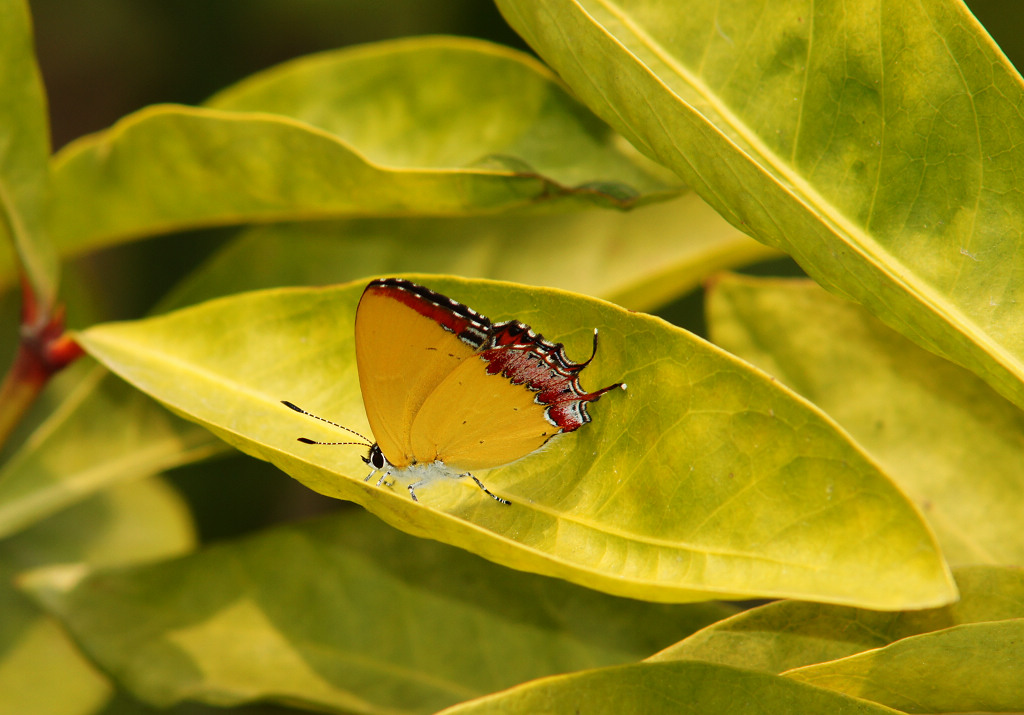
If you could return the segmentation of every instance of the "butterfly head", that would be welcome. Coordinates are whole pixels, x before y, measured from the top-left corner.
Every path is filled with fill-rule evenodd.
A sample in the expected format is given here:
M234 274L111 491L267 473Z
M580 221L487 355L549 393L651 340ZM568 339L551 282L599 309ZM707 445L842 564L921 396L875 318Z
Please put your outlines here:
M370 446L368 454L364 457L361 458L365 463L371 466L375 471L383 469L385 465L389 464L378 445L375 443Z

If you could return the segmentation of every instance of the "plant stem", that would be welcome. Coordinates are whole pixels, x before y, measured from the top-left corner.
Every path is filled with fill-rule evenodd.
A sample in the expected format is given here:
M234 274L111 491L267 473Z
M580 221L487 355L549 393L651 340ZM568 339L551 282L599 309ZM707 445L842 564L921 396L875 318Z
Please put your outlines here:
M50 315L40 315L38 304L27 281L22 279L22 310L20 331L21 336L14 362L0 387L0 445L4 444L15 427L35 400L50 377L82 355L82 349L64 332L64 311L59 307Z

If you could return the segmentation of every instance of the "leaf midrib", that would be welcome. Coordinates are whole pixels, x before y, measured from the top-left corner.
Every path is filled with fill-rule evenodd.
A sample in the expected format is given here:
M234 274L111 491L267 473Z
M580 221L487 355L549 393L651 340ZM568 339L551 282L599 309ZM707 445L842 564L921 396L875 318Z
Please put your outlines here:
M760 161L754 162L750 155L709 121L709 126L719 133L723 140L733 145L738 152L760 167L767 166L771 171L761 170L795 201L803 206L836 237L881 273L977 344L1003 367L1014 373L1019 379L1024 372L1024 363L992 338L990 334L925 282L908 280L917 274L849 219L809 185L790 165L773 152L741 121L709 89L641 28L616 4L607 0L593 0L618 19L653 54L699 93L719 114L736 133L743 138ZM628 48L582 7L577 0L573 0L583 12L654 78L681 104L687 104ZM779 177L788 183L783 185Z

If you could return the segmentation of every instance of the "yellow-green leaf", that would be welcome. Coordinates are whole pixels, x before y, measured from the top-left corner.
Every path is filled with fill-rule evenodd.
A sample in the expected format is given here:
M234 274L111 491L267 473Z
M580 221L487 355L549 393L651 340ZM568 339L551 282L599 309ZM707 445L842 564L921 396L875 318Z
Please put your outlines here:
M732 228L691 192L679 198L621 213L594 209L544 215L504 214L500 217L361 219L339 222L276 224L245 229L163 301L163 308L178 307L219 295L278 285L320 285L354 279L368 271L397 272L414 269L456 269L463 275L521 280L605 295L634 309L649 308L695 287L701 278L717 268L734 267L774 253ZM111 484L211 456L226 447L200 427L182 422L116 379L94 374L83 379L67 400L0 470L0 534L10 533Z
M478 41L436 38L408 40L340 51L298 61L270 70L219 96L213 109L155 105L124 118L110 129L70 144L54 160L55 201L51 224L55 242L66 252L79 252L118 241L203 226L370 216L445 216L486 213L536 204L545 207L560 200L622 208L669 197L683 188L678 179L640 155L566 93L549 72L523 54Z
M859 2L854 10L839 1L714 4L693 0L497 0L507 19L590 107L649 156L670 167L728 219L758 239L788 252L823 286L863 303L871 312L919 344L964 365L1018 405L1024 405L1024 280L1024 200L1024 125L1022 79L960 1L928 0L910 3Z
M31 19L27 0L0 0L0 288L4 277L13 274L12 253L3 245L9 241L40 306L41 315L48 315L56 297L58 278L58 264L54 250L43 230L44 213L49 195L48 163L50 151L46 100L41 78L34 54Z
M399 529L460 546L508 566L558 577L615 594L670 601L746 595L789 596L886 609L940 605L955 597L955 590L931 536L914 508L828 419L770 379L693 336L662 321L579 296L510 284L428 277L425 283L497 319L517 317L566 346L570 357L584 359L595 327L601 329L601 350L582 378L588 388L625 380L631 389L607 395L593 409L594 422L516 464L479 475L494 491L514 501L511 507L496 505L467 480L445 480L422 491L420 504L411 503L404 489L379 488L366 482L359 448L304 446L297 436L338 440L338 432L279 405L285 399L365 433L352 341L352 320L363 282L325 289L283 289L234 296L147 320L92 327L78 336L85 349L130 382L246 453L271 462L316 491L359 503Z
M659 647L729 613L730 609L716 604L673 606L614 598L549 579L509 571L452 548L402 535L361 511L349 510L317 521L286 526L216 546L178 560L74 578L62 569L34 572L28 582L36 598L58 616L88 652L136 696L161 707L189 698L226 706L253 699L276 699L334 711L425 713L548 674L634 661Z
M639 198L668 193L681 186L673 174L639 154L568 94L552 73L532 57L507 47L469 38L447 37L415 37L336 50L293 60L250 77L216 95L205 104L211 108L247 112L263 112L294 118L333 134L378 166L430 169L494 168L541 175L564 187L607 186L610 195L617 193L612 184L618 183L623 197Z
M156 474L166 469L215 454L224 449L205 431L153 407L152 401L102 370L93 368L0 470L0 537L14 533L113 484Z
M1024 618L1024 571L1009 568L973 567L954 570L961 598L958 602L942 608L904 612L896 614L820 604L783 601L752 609L715 624L652 657L651 661L676 660L699 660L778 674L801 667L840 659L888 646L905 638L968 624ZM940 679L931 673L932 680Z
M634 713L676 715L762 715L766 713L828 713L836 715L880 715L894 712L887 708L767 674L744 671L724 666L697 662L676 662L672 663L647 663L601 669L545 678L484 698L447 709L442 715L518 715L522 713L554 714L563 713Z
M46 713L50 715L86 715L99 709L111 696L112 688L106 677L80 653L61 626L14 589L13 579L19 571L56 563L68 564L115 565L149 560L181 553L191 548L195 540L188 512L178 496L165 484L154 479L116 486L13 537L0 541L0 650L0 711L7 713Z
M1018 713L1024 710L1024 680L1021 669L1024 658L1024 618L964 625L932 633L906 638L886 647L840 660L801 668L785 674L792 679L880 703L907 713L1002 713Z
M165 300L165 307L179 307L221 295L280 285L320 285L351 280L364 275L423 271L450 272L467 277L488 278L555 287L605 298L635 310L650 310L695 289L706 276L725 267L736 267L779 255L736 230L691 191L681 197L620 213L594 208L559 213L505 212L498 216L362 219L334 222L276 224L245 229Z
M925 351L877 321L861 307L828 294L809 281L779 281L726 276L714 282L707 305L712 337L719 345L767 371L826 411L884 466L888 473L916 502L936 532L947 559L954 564L993 564L1024 565L1024 540L1020 520L1024 496L1021 463L1024 446L1024 413L969 372Z

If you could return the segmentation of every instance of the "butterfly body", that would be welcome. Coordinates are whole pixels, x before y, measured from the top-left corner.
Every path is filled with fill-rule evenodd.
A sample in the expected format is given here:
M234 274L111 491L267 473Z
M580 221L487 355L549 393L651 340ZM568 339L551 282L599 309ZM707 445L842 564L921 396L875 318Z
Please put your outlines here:
M504 466L537 450L556 434L572 432L591 420L586 405L607 392L625 386L617 383L588 394L581 388L578 376L594 357L580 364L568 358L561 343L551 343L518 320L493 324L486 316L427 288L402 279L390 278L372 281L364 291L356 312L355 331L357 367L367 416L375 441L364 461L373 468L367 480L380 471L379 485L391 474L412 480L408 490L416 500L415 488L438 478L471 476L472 471ZM474 475L473 480L496 500L505 501L489 492Z

